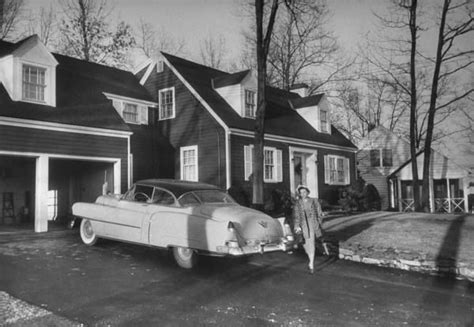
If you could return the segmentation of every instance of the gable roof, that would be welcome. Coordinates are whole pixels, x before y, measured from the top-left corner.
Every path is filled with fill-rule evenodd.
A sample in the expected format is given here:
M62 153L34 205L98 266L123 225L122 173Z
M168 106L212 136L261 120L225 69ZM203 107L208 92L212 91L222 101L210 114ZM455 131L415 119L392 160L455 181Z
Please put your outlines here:
M56 68L56 107L49 106L19 101L12 101L4 87L0 82L0 116L83 126L88 127L113 129L124 131L130 131L130 129L120 116L104 94L104 92L144 101L153 101L152 97L135 76L130 72L58 54L52 54L59 64ZM7 55L11 54L30 38L30 37L16 43L12 43L0 40L0 58Z
M246 70L244 71L243 71L231 74L220 76L212 79L214 88L218 88L237 84L239 83L249 74L250 70Z
M237 80L243 76L247 71L231 74L199 64L162 52L162 54L168 62L185 80L212 109L219 118L224 122L226 126L232 129L238 129L248 131L253 131L255 126L255 119L242 118L213 87L213 82L226 83ZM300 99L301 98L298 94L272 87L267 87L267 108L265 116L265 133L269 134L338 146L356 148L356 146L336 129L332 125L331 134L321 133L317 131L302 117L292 108L288 100ZM316 97L310 101L316 101Z

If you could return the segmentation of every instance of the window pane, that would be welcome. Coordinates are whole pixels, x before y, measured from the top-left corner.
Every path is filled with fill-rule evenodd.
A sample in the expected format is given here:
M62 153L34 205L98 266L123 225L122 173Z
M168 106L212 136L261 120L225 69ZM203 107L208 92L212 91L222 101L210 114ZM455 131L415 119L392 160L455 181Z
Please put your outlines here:
M247 117L251 118L255 118L255 108L256 110L255 101L255 92L249 90L245 90L245 109L244 116Z
M182 179L185 180L196 181L197 179L196 172L197 174L197 165L196 150L192 149L188 150L184 150L182 153L182 158L183 174Z
M374 149L376 150L370 150L370 162L372 167L379 167L380 165L380 150L378 149Z
M160 119L164 119L168 118L173 117L173 100L174 102L173 90L166 90L164 91L160 91Z
M382 152L383 163L383 167L391 167L392 165L392 150L390 149L383 149Z
M44 90L46 86L45 81L45 69L38 67L31 66L27 65L23 65L22 70L22 94L23 98L29 100L44 101Z
M123 116L124 120L130 122L138 122L138 110L137 105L128 103L125 103L124 107Z
M264 179L267 180L273 180L274 172L274 151L272 150L264 150Z

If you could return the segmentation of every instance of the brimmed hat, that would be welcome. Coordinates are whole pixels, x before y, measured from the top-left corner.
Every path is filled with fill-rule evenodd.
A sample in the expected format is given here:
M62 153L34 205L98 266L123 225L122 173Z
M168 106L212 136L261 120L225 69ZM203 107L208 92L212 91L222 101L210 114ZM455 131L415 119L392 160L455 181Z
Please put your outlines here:
M309 188L307 186L303 185L298 185L296 191L297 189L297 191L299 194L301 189L306 189L309 195L310 191Z

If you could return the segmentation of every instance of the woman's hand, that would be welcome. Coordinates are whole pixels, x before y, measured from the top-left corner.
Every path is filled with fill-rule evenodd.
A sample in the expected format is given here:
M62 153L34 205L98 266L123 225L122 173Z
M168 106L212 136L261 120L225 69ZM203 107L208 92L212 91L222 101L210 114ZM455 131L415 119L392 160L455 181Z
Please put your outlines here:
M295 233L298 233L296 234L301 233L302 230L301 227L296 227L295 229Z

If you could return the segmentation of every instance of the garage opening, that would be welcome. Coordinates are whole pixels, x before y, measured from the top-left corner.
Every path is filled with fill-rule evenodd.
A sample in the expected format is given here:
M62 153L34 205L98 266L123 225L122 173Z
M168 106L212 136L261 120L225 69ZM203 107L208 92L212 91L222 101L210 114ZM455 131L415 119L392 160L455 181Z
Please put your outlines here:
M8 225L31 224L33 227L34 219L33 215L34 211L35 172L35 158L0 155L0 225Z
M49 166L48 207L48 220L62 224L68 222L71 217L71 207L76 202L94 202L99 195L113 192L114 188L114 164L110 162L102 162L66 159L55 159L50 159Z

